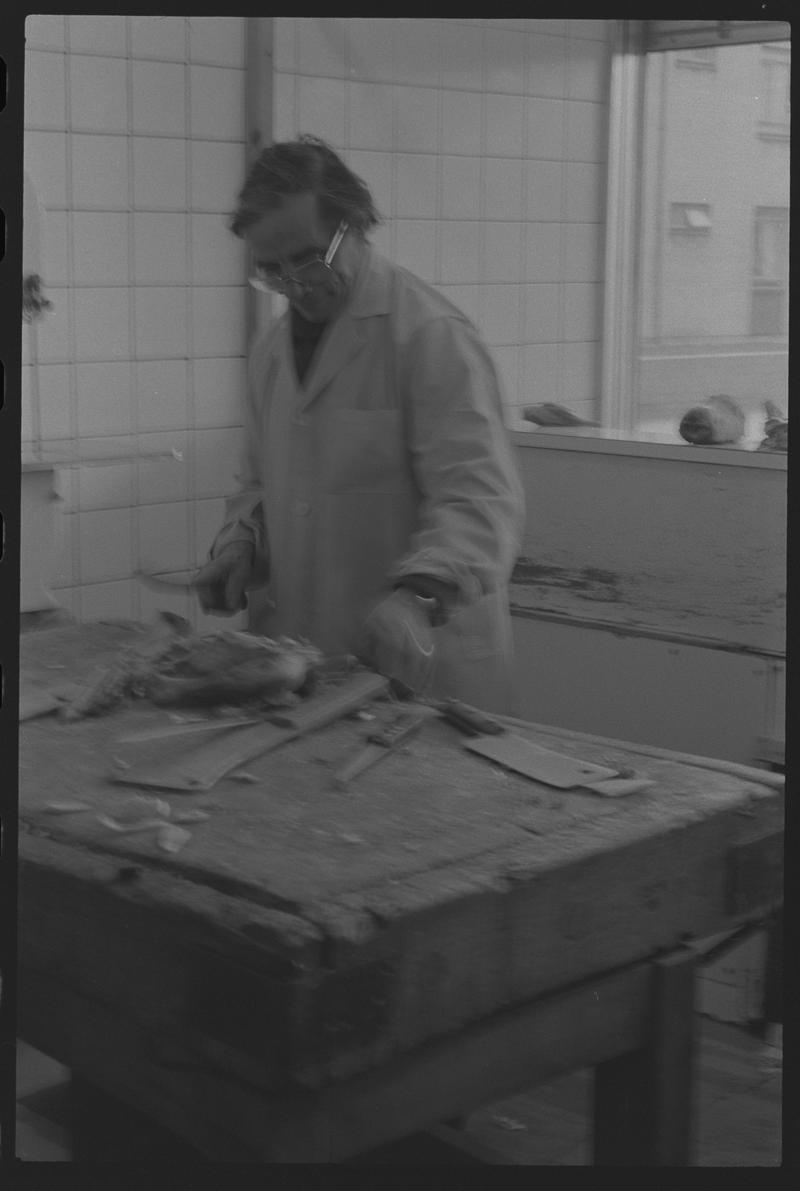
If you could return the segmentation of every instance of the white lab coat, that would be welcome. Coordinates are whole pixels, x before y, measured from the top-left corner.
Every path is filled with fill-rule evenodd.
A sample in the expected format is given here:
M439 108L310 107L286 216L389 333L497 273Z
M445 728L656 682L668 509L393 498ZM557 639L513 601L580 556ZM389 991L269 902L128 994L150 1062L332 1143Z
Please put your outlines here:
M226 503L226 523L212 545L212 555L234 540L255 542L258 576L268 581L271 604L254 627L259 633L307 637L327 653L354 652L369 608L404 575L427 574L457 586L461 604L446 625L436 630L437 656L433 695L451 695L496 712L511 710L511 629L506 586L520 545L523 522L523 495L503 417L496 368L472 324L442 294L368 247L347 305L325 332L301 386L296 375L288 316L279 319L255 345L251 358L240 491Z

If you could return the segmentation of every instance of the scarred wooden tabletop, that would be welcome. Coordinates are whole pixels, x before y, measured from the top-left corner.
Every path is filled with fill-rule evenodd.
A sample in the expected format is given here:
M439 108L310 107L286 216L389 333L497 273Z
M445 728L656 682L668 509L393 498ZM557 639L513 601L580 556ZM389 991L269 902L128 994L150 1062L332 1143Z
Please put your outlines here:
M561 753L615 768L629 767L654 785L624 799L550 787L505 770L465 750L463 736L435 715L401 748L341 790L332 773L357 748L370 724L350 718L246 763L254 782L225 778L206 794L149 791L176 809L204 808L209 820L189 825L191 840L174 855L158 848L154 833L116 835L96 818L119 810L136 790L110 781L120 758L139 764L175 750L176 741L120 746L118 736L169 723L166 711L137 702L93 719L62 723L55 715L20 724L21 957L23 966L70 986L101 986L136 1015L178 1020L192 995L195 1027L241 1053L248 1036L249 1062L264 1060L260 1078L275 1086L288 1077L311 1084L358 1069L519 1001L646 957L683 939L724 929L775 904L780 876L766 872L779 854L783 796L763 781L640 754L623 744L535 727L516 730ZM141 630L122 623L60 627L26 635L20 644L23 689L83 680ZM193 947L245 966L248 974L224 995L216 978L209 983L234 1006L222 1025L204 1002L196 963L191 994L166 973ZM162 952L144 984L129 955L144 939ZM264 981L271 981L270 1024L256 1029L252 997L264 996ZM93 917L102 965L75 923L80 913ZM87 803L85 813L53 815L46 804L74 799ZM142 1007L159 979L167 1008ZM391 708L378 702L370 708L379 723Z

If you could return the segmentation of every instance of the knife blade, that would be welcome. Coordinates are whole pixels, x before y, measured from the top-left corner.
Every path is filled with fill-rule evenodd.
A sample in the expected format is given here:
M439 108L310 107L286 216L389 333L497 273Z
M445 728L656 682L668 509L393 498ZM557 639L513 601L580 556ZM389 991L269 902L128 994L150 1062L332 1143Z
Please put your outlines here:
M177 591L190 591L195 589L198 571L169 573L163 574L153 574L138 570L134 573L136 578L146 586L156 590L176 592Z
M201 733L227 730L232 728L260 723L276 722L271 716L261 716L233 717L220 717L215 719L172 724L117 737L114 743L119 745L146 742ZM277 726L287 726L285 722Z
M175 593L189 593L198 590L197 579L200 573L199 569L192 572L157 574L140 571L135 571L135 577L146 586L157 591ZM243 591L238 611L245 611L248 607L248 597Z

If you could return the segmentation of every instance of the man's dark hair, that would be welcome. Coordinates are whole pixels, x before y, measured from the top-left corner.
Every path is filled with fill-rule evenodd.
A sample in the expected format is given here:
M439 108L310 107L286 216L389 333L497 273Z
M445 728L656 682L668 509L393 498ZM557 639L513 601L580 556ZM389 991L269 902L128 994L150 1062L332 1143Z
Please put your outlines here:
M230 230L239 237L252 225L260 220L266 212L281 207L284 197L309 192L315 193L321 216L335 225L344 219L354 231L363 235L381 221L367 185L349 169L337 154L321 139L305 134L296 140L275 143L262 151L252 166L238 197L238 206L229 219Z

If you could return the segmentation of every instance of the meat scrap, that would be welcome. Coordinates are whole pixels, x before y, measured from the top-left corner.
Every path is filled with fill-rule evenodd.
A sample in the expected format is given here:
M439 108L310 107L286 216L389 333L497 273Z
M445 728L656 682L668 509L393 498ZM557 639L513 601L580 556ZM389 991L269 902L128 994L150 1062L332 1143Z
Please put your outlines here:
M765 436L761 441L756 449L760 451L788 452L788 418L773 402L765 402L766 419L764 425Z
M288 638L273 639L230 630L223 630L203 635L192 632L186 621L176 625L171 621L160 631L126 650L75 698L61 709L61 718L68 721L104 713L128 698L141 698L159 706L215 706L220 704L237 705L256 702L279 706L291 701L310 683L314 673L323 660L322 655L313 645Z
M210 706L222 703L235 705L256 700L280 703L305 686L312 669L321 663L322 655L315 647L289 638L273 639L228 631L223 631L208 637L199 637L187 654L160 668L148 685L147 697L158 706Z
M699 445L708 444L732 444L740 441L745 431L745 418L743 412L735 401L726 395L709 396L703 403L691 407L682 417L679 427L680 436L688 442Z
M128 697L142 692L157 667L166 663L170 656L185 651L190 630L187 622L174 617L162 621L155 630L124 650L113 663L102 669L98 676L59 710L59 718L69 721L99 714L110 709Z

